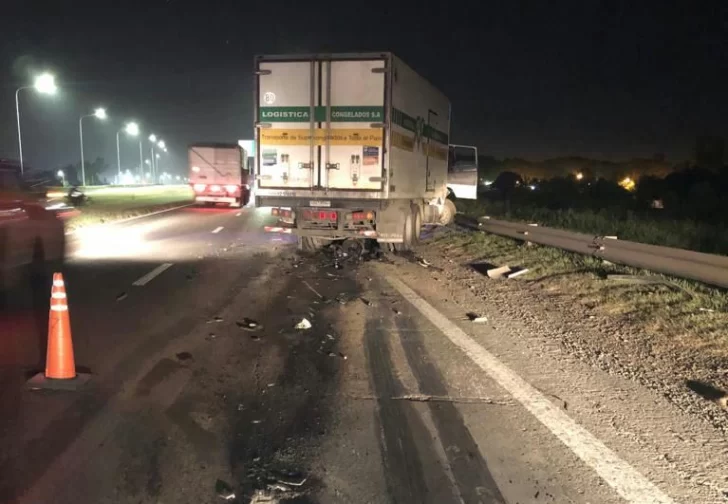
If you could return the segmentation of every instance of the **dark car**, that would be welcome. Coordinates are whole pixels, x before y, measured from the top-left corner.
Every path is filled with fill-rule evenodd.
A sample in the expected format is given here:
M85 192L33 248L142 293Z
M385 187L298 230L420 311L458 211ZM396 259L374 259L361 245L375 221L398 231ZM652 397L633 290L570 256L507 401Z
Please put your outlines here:
M44 276L61 267L65 254L65 237L63 223L53 211L46 210L44 197L32 192L22 179L19 168L4 163L0 165L0 292L14 287L36 275Z

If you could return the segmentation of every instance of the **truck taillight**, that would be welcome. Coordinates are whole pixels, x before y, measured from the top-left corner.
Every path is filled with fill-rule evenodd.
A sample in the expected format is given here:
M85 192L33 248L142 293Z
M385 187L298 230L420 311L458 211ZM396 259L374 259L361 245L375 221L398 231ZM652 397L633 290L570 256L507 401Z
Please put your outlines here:
M236 193L238 190L238 186L236 185L226 185L225 188L226 192L232 194Z
M351 216L352 220L357 221L370 221L374 220L375 216L374 212L369 211L367 212L355 212L351 214Z
M194 184L193 187L194 191L197 192L201 192L205 191L206 187L207 187L206 184Z
M211 185L210 188L211 191L214 192L220 192L221 190L221 186L217 185Z

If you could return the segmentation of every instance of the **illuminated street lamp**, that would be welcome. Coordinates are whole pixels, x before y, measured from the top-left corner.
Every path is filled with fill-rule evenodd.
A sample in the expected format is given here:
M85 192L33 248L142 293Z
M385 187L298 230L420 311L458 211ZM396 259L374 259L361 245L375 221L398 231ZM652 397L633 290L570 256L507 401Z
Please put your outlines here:
M34 88L40 94L54 95L57 91L57 87L55 83L55 79L53 75L48 72L41 74L35 78L33 86L22 86L17 89L15 93L16 116L18 135L18 141L19 157L21 169L21 174L24 173L24 165L22 147L22 143L20 123L19 100L19 93L21 90Z
M581 181L584 177L583 173L580 172L576 174L576 180Z
M137 123L132 121L126 124L122 130L117 131L116 135L117 155L118 181L121 182L121 176L120 153L120 145L119 134L123 131L130 136L137 136L139 133L139 127Z
M96 108L92 114L84 115L79 118L79 134L80 142L81 164L81 178L82 186L86 186L85 171L84 149L83 144L83 133L82 122L84 118L90 117L94 117L100 120L105 120L107 117L106 110L103 108Z
M164 141L160 139L157 145L158 145L159 148L163 150L166 148L166 145Z
M150 150L151 154L151 168L152 172L155 172L156 170L155 156L155 152L154 148L157 141L157 138L155 134L150 134L148 138L151 144Z

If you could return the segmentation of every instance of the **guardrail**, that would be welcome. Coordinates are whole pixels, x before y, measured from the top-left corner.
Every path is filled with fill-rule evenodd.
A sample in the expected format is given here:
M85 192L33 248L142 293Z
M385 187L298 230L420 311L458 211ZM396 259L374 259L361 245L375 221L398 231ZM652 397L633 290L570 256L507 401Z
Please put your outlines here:
M677 277L694 280L718 287L728 288L728 257L692 251L621 240L616 237L583 234L532 224L497 220L484 217L473 219L458 215L456 222L465 227L525 241L546 245L581 254L595 256L614 263L645 269Z

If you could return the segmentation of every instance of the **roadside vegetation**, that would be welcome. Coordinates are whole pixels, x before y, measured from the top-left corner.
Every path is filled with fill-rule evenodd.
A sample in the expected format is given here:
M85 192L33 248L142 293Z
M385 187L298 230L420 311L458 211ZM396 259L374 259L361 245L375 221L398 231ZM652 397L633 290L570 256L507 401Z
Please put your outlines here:
M644 271L605 262L598 258L576 254L550 247L535 245L528 246L520 241L481 232L455 232L437 237L431 243L434 252L456 263L465 264L481 261L496 266L506 265L529 269L526 274L508 282L521 282L540 287L541 292L568 300L565 304L574 306L579 311L591 314L587 317L607 320L611 328L625 325L638 332L654 354L668 353L680 359L691 359L692 352L699 350L702 364L706 360L715 363L725 362L728 357L728 335L725 331L728 321L728 293L693 282L650 273ZM643 284L638 281L648 279L656 283ZM628 275L616 278L611 275Z
M719 254L728 254L728 200L721 197L724 188L728 188L728 176L698 169L688 169L673 173L664 178L645 176L635 183L631 179L615 182L604 179L592 180L581 174L544 180L524 180L514 173L502 173L478 201L458 201L458 210L475 218L484 215L510 220L533 222L548 226L598 235L617 235L620 239Z
M68 214L66 221L66 229L73 230L82 227L141 215L193 202L194 196L190 188L186 186L150 186L148 187L118 188L100 188L87 191L87 195L90 199L84 204Z

